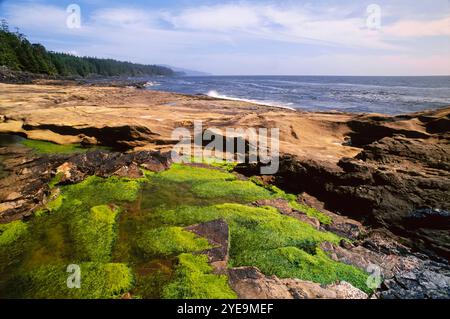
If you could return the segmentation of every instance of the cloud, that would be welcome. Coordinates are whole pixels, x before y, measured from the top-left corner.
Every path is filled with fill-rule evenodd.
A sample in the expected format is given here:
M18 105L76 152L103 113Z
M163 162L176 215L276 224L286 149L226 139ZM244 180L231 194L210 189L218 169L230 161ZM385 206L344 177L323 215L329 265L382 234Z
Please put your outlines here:
M19 26L22 28L32 28L38 30L60 32L65 31L62 29L67 29L66 24L67 14L64 8L57 7L49 5L35 4L30 3L21 5L11 4L5 4L5 11L8 22L12 25Z
M444 36L450 36L450 16L449 16L442 19L438 19L433 21L414 20L400 21L394 24L383 29L383 32L388 35L398 37L405 37L412 38L421 37Z
M450 16L444 12L428 19L408 14L408 20L394 15L395 10L389 8L389 16L383 21L381 30L369 30L366 26L366 11L364 6L349 7L345 6L336 7L278 1L270 4L243 2L205 6L193 6L182 9L175 7L160 9L131 8L124 4L120 7L105 7L89 11L82 6L82 29L70 29L66 27L67 14L65 8L28 2L20 4L3 4L5 15L12 26L19 26L32 40L42 42L52 50L75 51L80 55L92 55L146 63L171 64L221 74L355 74L432 74L450 73L448 62L450 28L448 28Z

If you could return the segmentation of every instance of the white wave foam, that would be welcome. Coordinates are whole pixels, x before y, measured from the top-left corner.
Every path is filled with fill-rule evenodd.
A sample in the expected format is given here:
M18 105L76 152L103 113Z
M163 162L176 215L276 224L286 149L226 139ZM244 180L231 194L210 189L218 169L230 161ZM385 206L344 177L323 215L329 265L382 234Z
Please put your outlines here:
M247 102L256 104L261 105L275 107L288 109L292 110L296 110L295 108L288 106L290 105L294 105L290 102L289 105L277 103L277 102L255 100L251 99L244 99L240 98L232 97L218 93L216 90L210 90L207 94L207 96L219 99L229 100Z
M152 87L160 85L160 84L156 82L149 81L145 83L144 86L145 87Z

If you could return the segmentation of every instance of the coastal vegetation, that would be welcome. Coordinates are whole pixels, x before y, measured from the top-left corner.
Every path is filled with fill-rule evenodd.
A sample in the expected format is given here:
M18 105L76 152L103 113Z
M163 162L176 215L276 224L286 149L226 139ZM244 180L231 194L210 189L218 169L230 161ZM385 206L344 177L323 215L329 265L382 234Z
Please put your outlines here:
M144 171L144 177L136 179L114 177L104 178L92 176L75 185L60 185L57 176L51 185L55 198L39 210L29 222L16 221L0 227L0 296L30 298L119 298L128 293L134 298L237 298L236 294L229 285L227 276L216 274L203 252L213 247L208 240L185 229L189 225L222 219L229 225L230 242L228 267L256 266L266 275L275 275L281 278L296 278L328 285L342 279L367 292L365 270L331 260L319 247L322 242L339 243L342 238L332 233L320 230L295 218L283 215L274 206L258 207L251 205L255 200L285 198L293 205L293 196L277 188L263 187L250 180L241 180L233 173L215 166L205 166L174 164L170 169L157 173ZM82 277L82 289L67 289L66 284L67 274L66 267L70 264L80 265ZM310 216L321 212L309 211Z
M110 76L169 76L174 75L174 71L166 67L154 65L146 65L119 61L111 59L103 59L92 57L80 57L65 53L49 52L42 44L33 44L22 34L18 30L15 32L10 32L7 22L3 20L0 29L0 66L5 66L12 70L19 71L24 71L39 74L44 74L52 76L75 76L83 77L96 75L105 77Z

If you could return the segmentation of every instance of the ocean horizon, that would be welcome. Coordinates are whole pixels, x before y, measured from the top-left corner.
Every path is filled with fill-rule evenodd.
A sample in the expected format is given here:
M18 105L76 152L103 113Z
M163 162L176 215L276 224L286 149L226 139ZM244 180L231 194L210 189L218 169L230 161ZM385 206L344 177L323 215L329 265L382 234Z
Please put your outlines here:
M218 98L247 101L266 105L311 111L331 111L379 113L395 115L439 108L450 105L450 76L286 76L250 76L210 75L208 76L185 76L152 78L147 82L146 89L188 94L200 94Z

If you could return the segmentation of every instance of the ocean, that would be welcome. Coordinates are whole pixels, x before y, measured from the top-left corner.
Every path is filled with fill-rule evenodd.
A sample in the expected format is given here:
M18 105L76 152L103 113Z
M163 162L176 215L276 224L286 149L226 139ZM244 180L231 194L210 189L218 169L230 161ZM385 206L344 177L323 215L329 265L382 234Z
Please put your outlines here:
M420 77L363 77L341 76L196 76L194 77L164 77L152 79L147 84L147 89L190 94L202 94L220 98L250 101L268 105L314 111L331 111L364 112L390 114L401 114L442 107L450 105L450 76Z

